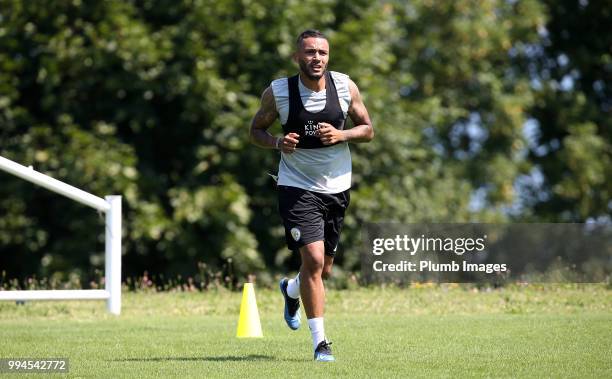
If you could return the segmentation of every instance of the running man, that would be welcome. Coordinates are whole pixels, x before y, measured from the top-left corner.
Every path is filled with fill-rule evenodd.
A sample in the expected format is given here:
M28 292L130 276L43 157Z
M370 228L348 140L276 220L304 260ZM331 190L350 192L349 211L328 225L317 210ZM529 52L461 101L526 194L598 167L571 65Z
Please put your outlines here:
M345 211L350 202L351 172L351 156L347 142L368 142L373 139L374 131L366 108L363 103L357 86L347 75L327 70L330 53L327 38L318 30L306 30L299 35L293 59L299 66L299 74L291 77L274 80L262 95L260 108L252 120L250 131L251 142L260 147L281 150L278 178L278 203L285 230L285 236L288 248L301 256L300 273L293 279L282 278L280 288L285 300L284 317L289 327L294 330L300 327L300 295L308 320L308 325L312 335L315 361L334 361L329 341L326 339L323 322L325 299L323 280L330 275L343 223ZM283 130L283 137L272 136L267 130L279 117ZM347 114L355 125L349 129L344 129Z

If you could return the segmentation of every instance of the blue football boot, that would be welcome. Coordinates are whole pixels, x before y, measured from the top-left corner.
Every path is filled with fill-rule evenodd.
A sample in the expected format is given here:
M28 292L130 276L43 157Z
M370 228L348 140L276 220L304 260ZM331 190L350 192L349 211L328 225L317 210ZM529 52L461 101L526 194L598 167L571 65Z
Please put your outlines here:
M300 327L301 323L301 316L299 311L300 305L299 299L294 299L287 295L288 278L284 278L279 281L279 286L285 302L284 313L284 318L286 322L290 329L296 330Z

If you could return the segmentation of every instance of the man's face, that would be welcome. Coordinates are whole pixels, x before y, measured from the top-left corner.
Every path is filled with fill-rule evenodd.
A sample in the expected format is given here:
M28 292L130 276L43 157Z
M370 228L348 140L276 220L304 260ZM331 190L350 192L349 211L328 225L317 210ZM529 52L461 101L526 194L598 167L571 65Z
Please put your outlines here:
M322 77L326 70L329 58L329 48L328 41L323 38L310 37L302 40L301 45L296 53L296 59L302 73L312 80L317 80Z

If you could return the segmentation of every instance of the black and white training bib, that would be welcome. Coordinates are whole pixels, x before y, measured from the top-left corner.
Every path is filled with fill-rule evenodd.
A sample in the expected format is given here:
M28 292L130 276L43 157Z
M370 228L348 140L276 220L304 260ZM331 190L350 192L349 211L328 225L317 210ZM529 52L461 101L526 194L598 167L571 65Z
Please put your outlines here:
M281 153L278 184L288 186L296 187L320 193L338 193L349 189L351 185L351 158L348 143L344 142L329 146L323 145L317 135L318 122L327 122L339 129L343 129L351 99L348 87L349 76L335 72L325 72L326 87L324 91L316 92L310 90L303 85L297 75L288 79L284 78L273 81L271 85L283 128L284 135L293 132L300 135L300 141L294 153L290 154Z

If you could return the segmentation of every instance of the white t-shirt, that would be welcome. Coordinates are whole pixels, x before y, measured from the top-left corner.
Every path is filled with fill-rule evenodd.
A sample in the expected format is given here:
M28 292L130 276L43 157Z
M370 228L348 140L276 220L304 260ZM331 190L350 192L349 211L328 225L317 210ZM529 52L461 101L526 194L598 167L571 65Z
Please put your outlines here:
M350 151L347 143L343 142L329 147L309 149L298 148L291 154L281 153L281 159L279 164L278 185L297 187L315 192L332 194L343 192L351 187L351 176L352 168ZM287 77L274 80L271 84L281 124L285 124L288 118L289 110L289 94ZM298 85L303 107L310 112L317 112L324 109L326 102L326 89L318 92L310 90L298 79ZM341 109L346 117L351 101L349 86L349 76L335 71L329 71L337 91Z

